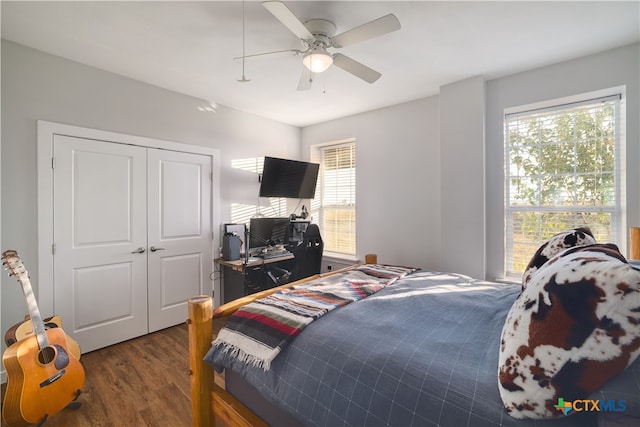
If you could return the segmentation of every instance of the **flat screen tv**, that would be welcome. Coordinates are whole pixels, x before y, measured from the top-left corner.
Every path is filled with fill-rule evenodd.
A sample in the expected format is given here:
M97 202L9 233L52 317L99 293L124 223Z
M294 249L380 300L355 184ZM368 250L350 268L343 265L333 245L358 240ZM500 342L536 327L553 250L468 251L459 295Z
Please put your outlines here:
M265 157L260 189L259 197L276 197L306 199L314 199L319 168L319 164L293 160L270 157Z

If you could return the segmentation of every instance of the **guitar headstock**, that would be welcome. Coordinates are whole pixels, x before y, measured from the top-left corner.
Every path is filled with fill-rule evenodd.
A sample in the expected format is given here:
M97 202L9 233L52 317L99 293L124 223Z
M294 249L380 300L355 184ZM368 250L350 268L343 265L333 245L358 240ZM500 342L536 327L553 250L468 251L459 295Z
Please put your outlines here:
M2 263L9 272L9 276L14 276L19 279L26 277L28 277L28 273L22 262L19 255L17 251L13 250L8 250L2 253Z

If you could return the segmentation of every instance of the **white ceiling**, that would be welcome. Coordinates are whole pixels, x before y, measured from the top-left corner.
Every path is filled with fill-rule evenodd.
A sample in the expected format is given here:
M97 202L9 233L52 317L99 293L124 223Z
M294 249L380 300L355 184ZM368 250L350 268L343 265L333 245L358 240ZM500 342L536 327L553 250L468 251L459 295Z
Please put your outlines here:
M490 79L640 41L640 1L571 1L567 2L481 1L462 2L454 1L284 1L290 10L302 21L313 18L325 18L334 22L339 33L389 13L394 13L402 24L401 30L339 50L383 74L375 84L369 84L335 67L317 77L311 90L302 92L296 90L302 67L301 56L280 56L247 61L244 73L250 82L241 84L242 64L232 59L242 55L242 1L192 1L23 2L1 1L3 38L69 59L219 104L298 126L303 126L436 94L442 85L479 75ZM246 1L246 55L270 51L301 48L300 42L258 2Z

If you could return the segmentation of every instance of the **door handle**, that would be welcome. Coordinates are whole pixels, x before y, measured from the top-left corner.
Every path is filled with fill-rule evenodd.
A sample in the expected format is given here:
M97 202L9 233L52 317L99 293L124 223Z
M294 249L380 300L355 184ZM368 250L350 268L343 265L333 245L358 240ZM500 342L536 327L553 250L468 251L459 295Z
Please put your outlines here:
M165 250L165 248L152 246L150 247L150 251L155 252L161 250Z
M145 252L145 248L143 247L139 247L139 248L132 252L130 253L135 254L141 254Z

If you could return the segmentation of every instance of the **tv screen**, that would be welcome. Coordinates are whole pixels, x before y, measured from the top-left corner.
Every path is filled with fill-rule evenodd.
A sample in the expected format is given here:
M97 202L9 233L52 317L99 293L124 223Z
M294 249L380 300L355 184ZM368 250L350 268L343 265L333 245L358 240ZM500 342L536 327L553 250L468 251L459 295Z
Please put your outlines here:
M314 199L319 168L319 164L293 160L269 157L265 157L259 197L278 197L289 198L310 199Z

